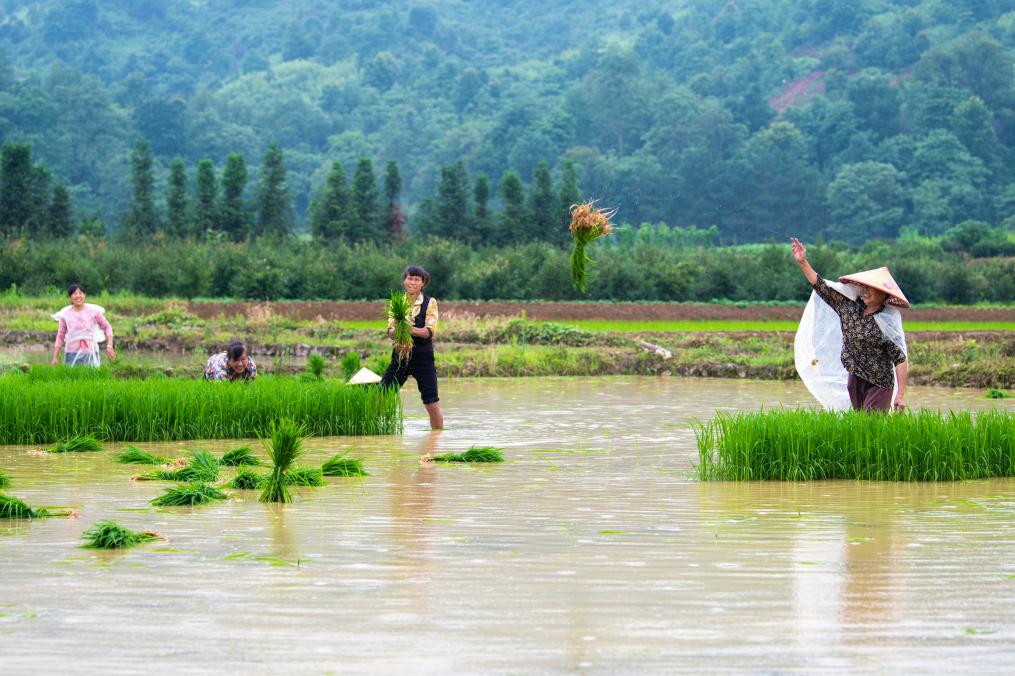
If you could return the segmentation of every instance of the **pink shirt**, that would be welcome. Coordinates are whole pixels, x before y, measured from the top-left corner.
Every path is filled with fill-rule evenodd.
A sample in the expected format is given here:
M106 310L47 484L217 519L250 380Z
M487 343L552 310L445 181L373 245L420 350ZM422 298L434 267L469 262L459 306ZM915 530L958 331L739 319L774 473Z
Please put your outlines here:
M75 310L73 306L69 306L52 316L59 321L59 327L56 337L55 346L58 350L63 346L66 337L68 341L68 351L72 352L97 350L97 344L94 348L89 345L90 341L95 342L95 333L100 329L104 332L107 341L111 341L113 334L111 326L104 316L104 309L97 305L85 304L82 310Z

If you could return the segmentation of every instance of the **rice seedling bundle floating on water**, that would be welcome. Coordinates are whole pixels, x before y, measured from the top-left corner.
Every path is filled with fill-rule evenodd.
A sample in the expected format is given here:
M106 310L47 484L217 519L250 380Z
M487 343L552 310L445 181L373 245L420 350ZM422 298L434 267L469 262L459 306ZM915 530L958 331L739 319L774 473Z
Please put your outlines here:
M167 489L164 494L152 500L151 504L158 506L190 506L208 503L213 501L226 499L227 495L218 488L199 482L197 483L183 484Z
M211 383L193 380L45 380L34 382L21 373L0 376L0 444L44 444L81 434L109 441L148 441L253 437L265 422L286 416L305 425L309 433L318 436L389 434L400 433L402 422L401 400L397 392L388 389L355 387L335 380L326 380L309 387L297 378L262 376L252 383Z
M368 475L363 466L362 459L356 458L347 458L348 452L335 455L325 461L321 469L324 476L338 476L342 477L355 476L364 476Z
M232 480L226 486L234 489L247 490L261 489L267 479L266 475L249 470L242 470L236 474Z
M101 549L121 549L131 547L146 542L164 539L162 535L153 531L144 531L138 532L132 531L112 521L103 521L95 524L82 534L83 543L81 547Z
M435 462L454 462L477 463L496 463L504 461L502 449L493 447L483 446L485 447L473 446L461 454L451 453L436 455L431 460Z
M322 470L318 468L306 467L294 467L285 473L285 480L288 486L320 487L326 485L323 476Z
M67 510L58 510L54 511L46 508L34 508L18 498L4 494L0 494L0 519L26 519L41 518L63 516L68 516L72 513Z
M117 457L117 462L124 464L137 464L160 465L169 462L167 458L155 455L134 446L127 446Z
M393 335L394 349L399 362L403 363L411 357L413 346L410 319L411 305L406 294L400 291L392 291L387 306L387 317L394 319L394 328Z
M274 421L267 430L266 437L259 436L264 447L273 464L272 468L266 479L259 501L287 503L292 502L292 496L287 478L288 473L302 453L303 449L302 445L306 435L306 428L301 424L286 418Z
M261 460L254 456L250 447L242 446L231 450L225 453L219 461L219 464L223 466L258 466L262 464Z
M192 456L188 464L183 467L172 470L161 470L137 477L140 480L151 480L197 482L215 481L218 477L219 466L218 462L210 452L205 450L192 451Z
M76 435L65 439L55 444L48 452L53 453L90 452L97 452L105 450L97 438L91 435Z
M594 200L570 206L571 219L570 229L574 242L574 247L570 257L571 274L573 286L582 292L586 292L587 271L588 265L595 262L586 254L586 247L595 240L611 233L614 225L609 221L616 213L616 209L606 210L594 207Z
M1015 476L1015 414L1002 411L940 413L926 410L900 416L851 412L844 413L806 410L719 413L709 421L695 426L699 456L698 476L704 480L807 480L840 479L898 481L950 481Z

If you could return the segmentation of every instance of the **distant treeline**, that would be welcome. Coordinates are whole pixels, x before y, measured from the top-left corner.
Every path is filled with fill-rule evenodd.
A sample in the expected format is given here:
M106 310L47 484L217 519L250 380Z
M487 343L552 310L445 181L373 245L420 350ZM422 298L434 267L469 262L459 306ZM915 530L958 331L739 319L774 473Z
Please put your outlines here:
M171 239L160 233L142 242L94 239L87 235L46 241L0 239L0 288L15 288L28 293L60 293L71 282L82 282L89 292L129 292L153 296L267 299L379 299L398 286L406 263L422 263L433 275L433 295L448 299L712 301L721 299L747 301L804 300L810 291L789 255L787 243L720 247L707 243L715 232L647 225L639 229L622 230L589 251L595 259L587 295L581 296L571 288L567 248L545 242L474 248L460 242L441 238L409 239L390 244L332 242L327 247L312 239L264 237L236 242L221 234L204 240ZM816 270L830 278L887 264L909 298L915 303L938 302L961 304L985 301L1009 303L1015 301L1015 257L971 257L1012 251L1013 245L1005 233L971 221L938 238L924 238L909 230L895 241L872 241L859 248L839 245L808 244L809 257Z

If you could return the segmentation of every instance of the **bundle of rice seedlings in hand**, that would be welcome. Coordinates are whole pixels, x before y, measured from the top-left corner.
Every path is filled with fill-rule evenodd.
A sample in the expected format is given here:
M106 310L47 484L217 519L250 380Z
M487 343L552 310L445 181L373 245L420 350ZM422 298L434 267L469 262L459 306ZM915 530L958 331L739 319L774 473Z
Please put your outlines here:
M325 485L322 470L317 468L303 467L295 467L288 471L285 476L286 485L295 486L318 487Z
M394 328L393 335L394 349L399 363L403 363L410 358L413 347L411 328L409 317L411 310L411 305L405 293L400 291L392 291L390 299L387 304L387 310L388 318L394 318Z
M460 454L450 453L433 456L431 460L435 462L459 462L482 463L495 463L504 461L504 457L501 449L493 447L486 447L472 446L468 450Z
M225 453L219 461L219 465L224 466L257 466L263 463L255 456L254 456L250 447L245 446L233 449Z
M117 462L123 464L140 464L159 465L168 463L168 459L150 453L134 446L127 446L117 457Z
M262 488L267 479L266 475L249 470L242 470L236 474L234 478L227 484L227 487L242 490L252 490Z
M608 210L594 208L594 200L570 206L571 219L570 228L574 242L574 248L570 257L571 272L573 286L584 293L586 288L587 265L594 262L586 253L586 247L596 239L611 234L613 227L609 220L616 214L616 209Z
M0 493L0 519L29 519L62 516L70 516L72 513L68 510L60 510L54 511L44 508L33 508L18 498Z
M305 426L287 418L283 418L272 423L267 432L267 437L258 436L274 466L266 479L263 490L258 501L288 503L293 501L286 476L301 453L306 430Z
M347 452L335 455L328 459L322 466L322 473L326 476L366 476L368 475L363 466L362 459L344 457L349 454Z
M106 549L120 549L130 547L154 540L166 539L161 535L153 531L146 531L138 532L132 531L112 521L103 521L95 524L81 535L84 543L80 546L87 548Z
M355 351L349 351L342 356L341 365L346 381L350 380L354 374L360 370L361 366L361 358L359 353Z
M87 452L95 452L104 450L100 442L93 435L76 435L58 443L48 450L52 453Z
M227 495L217 488L203 483L197 483L183 484L167 489L163 495L157 497L151 501L151 505L162 506L190 506L204 504L212 501L226 499Z

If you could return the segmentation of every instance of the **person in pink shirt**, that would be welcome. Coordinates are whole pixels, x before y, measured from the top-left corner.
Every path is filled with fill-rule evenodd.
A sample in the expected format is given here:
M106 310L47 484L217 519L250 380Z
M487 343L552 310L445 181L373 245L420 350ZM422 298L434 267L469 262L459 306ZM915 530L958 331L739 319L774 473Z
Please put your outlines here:
M83 365L98 367L100 363L98 344L104 333L106 344L106 354L113 361L116 357L113 345L113 334L111 326L104 316L105 309L97 305L85 303L85 294L82 284L72 284L67 291L71 304L52 316L59 324L51 365L57 365L60 349L64 348L64 363L71 366Z

